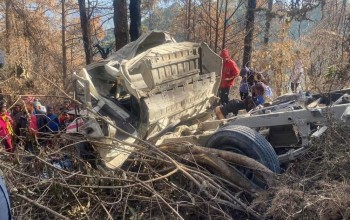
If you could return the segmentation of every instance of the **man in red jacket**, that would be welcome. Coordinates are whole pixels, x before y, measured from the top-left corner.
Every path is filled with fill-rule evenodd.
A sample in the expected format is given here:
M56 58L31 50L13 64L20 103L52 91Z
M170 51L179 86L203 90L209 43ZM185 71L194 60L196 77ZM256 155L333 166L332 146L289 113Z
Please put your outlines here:
M240 71L237 65L230 57L229 51L227 49L223 49L221 52L220 56L222 57L223 61L223 66L222 70L221 81L219 89L220 101L223 105L227 104L229 100L228 96L230 89L234 84L235 79L238 75Z

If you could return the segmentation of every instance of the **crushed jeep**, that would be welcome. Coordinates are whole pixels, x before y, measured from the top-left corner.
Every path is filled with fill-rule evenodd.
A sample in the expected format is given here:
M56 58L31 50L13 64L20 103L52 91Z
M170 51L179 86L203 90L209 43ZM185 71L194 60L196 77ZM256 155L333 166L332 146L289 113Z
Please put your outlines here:
M147 140L156 139L180 123L191 119L207 111L217 99L216 94L219 85L222 65L222 59L209 48L207 44L186 42L178 43L166 32L153 31L143 35L137 40L128 44L107 59L87 66L78 73L73 76L75 98L98 114L105 117L109 122L97 121L92 114L78 118L67 128L67 132L78 132L86 134L90 138L99 139L106 143L115 145L115 148L97 147L96 148L102 160L108 168L115 168L123 164L133 149L130 144L136 141L132 136ZM116 127L121 129L127 133L117 132Z
M101 159L107 167L113 169L122 165L134 149L131 144L136 142L135 137L150 141L158 145L174 142L187 142L200 146L230 151L252 158L264 165L272 171L277 173L281 170L280 165L295 159L306 151L312 138L320 136L326 129L326 121L335 119L341 123L349 124L350 118L350 89L337 91L326 94L317 94L313 95L304 93L284 95L274 100L270 106L259 106L245 114L236 116L223 120L214 120L212 116L212 108L217 99L216 95L219 86L222 61L205 43L178 43L165 32L151 32L142 36L138 40L127 45L106 60L90 65L74 76L75 98L92 110L95 114L86 114L75 121L67 132L77 132L85 134L89 139L99 140L95 147ZM242 172L251 179L255 179L251 171L243 168ZM100 116L105 120L98 120Z

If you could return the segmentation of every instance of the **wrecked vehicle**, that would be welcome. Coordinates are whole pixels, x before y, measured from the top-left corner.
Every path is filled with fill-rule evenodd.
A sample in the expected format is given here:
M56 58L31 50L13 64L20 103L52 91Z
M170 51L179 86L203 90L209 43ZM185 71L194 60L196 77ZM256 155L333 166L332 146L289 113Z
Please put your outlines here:
M260 106L246 114L233 117L223 120L213 120L211 109L217 99L216 95L220 81L222 62L221 58L216 54L204 43L192 43L188 42L178 43L167 33L154 31L140 37L137 41L130 43L107 59L90 65L74 76L75 90L75 98L105 119L101 120L93 114L88 114L77 119L70 132L79 132L84 134L90 139L94 140L98 139L102 144L96 144L95 148L98 152L101 159L107 167L113 169L122 165L134 149L131 144L136 143L136 137L153 142L157 145L174 142L188 142L196 145L230 151L247 156L254 159L276 173L280 173L280 165L294 159L304 153L308 146L311 136L315 137L320 135L327 128L321 126L331 117L341 122L350 123L350 103L349 98L350 90L337 91L330 94L322 94L305 96L305 94L281 96L269 106L264 107ZM248 177L249 172L244 171Z
M230 151L245 155L258 161L276 173L280 172L280 165L285 164L297 158L307 151L309 145L312 138L316 138L326 131L327 127L327 122L335 122L348 125L350 124L350 89L347 89L323 94L307 95L303 94L291 94L282 96L278 98L269 106L264 107L259 106L246 114L236 116L223 120L212 120L201 122L195 129L185 128L188 135L182 135L178 133L169 134L161 138L158 142L158 144L164 143L186 141L190 142L196 145Z
M207 44L186 42L178 43L166 32L153 31L142 36L137 40L128 44L105 60L89 65L73 77L76 99L90 107L96 113L108 117L109 124L99 124L90 114L89 121L82 122L82 118L74 122L67 132L79 131L87 134L91 138L99 138L106 142L115 144L116 148L96 147L102 160L108 168L115 168L121 165L127 158L133 148L120 142L132 143L136 140L129 135L147 140L155 139L180 123L199 115L204 112L217 100L215 96L219 86L222 63L221 58L210 49ZM125 131L128 135L117 132L113 125ZM107 140L103 137L115 137L118 141ZM76 125L86 124L78 128Z

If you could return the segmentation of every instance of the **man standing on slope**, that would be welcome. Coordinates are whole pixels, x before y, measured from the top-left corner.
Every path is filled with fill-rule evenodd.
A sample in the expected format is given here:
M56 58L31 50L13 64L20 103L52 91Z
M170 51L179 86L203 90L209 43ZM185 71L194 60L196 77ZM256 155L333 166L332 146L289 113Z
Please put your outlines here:
M230 89L234 84L234 80L238 75L240 71L237 65L230 57L229 51L227 49L223 49L220 55L223 60L223 66L222 70L221 81L219 89L220 101L222 105L224 105L228 103L229 99L228 97Z

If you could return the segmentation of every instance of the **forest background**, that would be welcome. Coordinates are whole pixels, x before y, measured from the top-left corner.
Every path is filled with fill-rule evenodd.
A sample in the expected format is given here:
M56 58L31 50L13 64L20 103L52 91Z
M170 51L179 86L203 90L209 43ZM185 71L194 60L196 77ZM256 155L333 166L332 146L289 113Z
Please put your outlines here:
M115 51L148 30L167 30L179 41L206 42L217 54L223 47L232 52L232 57L241 68L244 64L266 73L270 79L270 83L277 95L287 92L286 86L296 58L296 51L300 51L306 69L304 90L329 90L349 86L350 41L348 0L177 0L116 0L112 1L98 0L63 0L59 1L49 0L2 0L0 11L0 48L4 51L6 63L1 75L4 93L11 94L36 93L53 93L56 89L47 87L47 82L38 79L45 76L62 88L65 82L74 71L78 71L85 65L102 59L96 44L107 50Z

